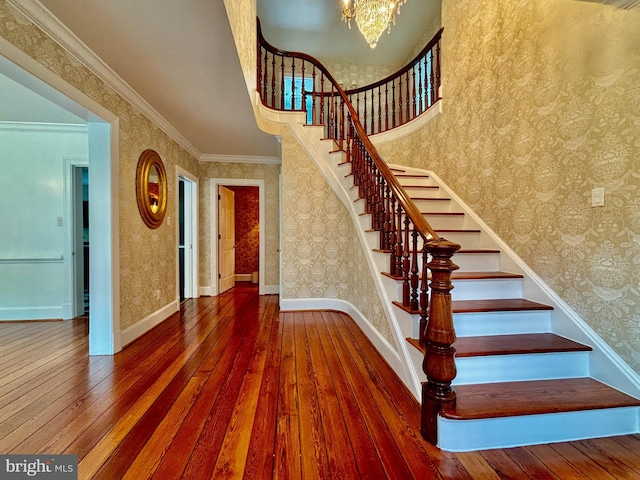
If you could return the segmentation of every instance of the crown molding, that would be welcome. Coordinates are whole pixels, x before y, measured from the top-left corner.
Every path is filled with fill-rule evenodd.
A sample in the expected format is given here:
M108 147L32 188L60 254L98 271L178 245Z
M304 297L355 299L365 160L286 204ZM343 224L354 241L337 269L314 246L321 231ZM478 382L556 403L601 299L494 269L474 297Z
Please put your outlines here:
M37 0L7 0L8 3L44 32L105 83L146 116L170 137L195 158L201 157L202 153L131 87L97 55L44 6Z
M257 156L228 155L216 154L204 154L199 157L200 162L236 163L256 164L281 165L281 159L277 157Z

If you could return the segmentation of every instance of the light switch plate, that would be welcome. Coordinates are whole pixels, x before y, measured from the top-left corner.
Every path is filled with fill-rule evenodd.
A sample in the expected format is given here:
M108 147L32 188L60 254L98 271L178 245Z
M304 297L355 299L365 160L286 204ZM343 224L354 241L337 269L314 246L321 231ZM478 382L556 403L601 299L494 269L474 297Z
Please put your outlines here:
M603 188L594 188L593 190L592 188L591 206L594 207L603 207L605 204L605 189Z

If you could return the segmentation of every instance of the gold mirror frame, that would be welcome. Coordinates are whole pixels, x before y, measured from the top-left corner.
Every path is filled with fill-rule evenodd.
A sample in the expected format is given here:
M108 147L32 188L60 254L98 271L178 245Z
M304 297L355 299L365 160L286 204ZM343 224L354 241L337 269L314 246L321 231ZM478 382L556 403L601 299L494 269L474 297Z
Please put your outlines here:
M154 229L158 228L162 223L165 217L167 201L167 185L166 172L162 161L158 153L153 150L148 149L143 151L139 158L137 167L136 178L136 192L138 208L144 222L149 228ZM157 172L158 180L158 187L156 193L154 188L150 188L150 178L153 168Z

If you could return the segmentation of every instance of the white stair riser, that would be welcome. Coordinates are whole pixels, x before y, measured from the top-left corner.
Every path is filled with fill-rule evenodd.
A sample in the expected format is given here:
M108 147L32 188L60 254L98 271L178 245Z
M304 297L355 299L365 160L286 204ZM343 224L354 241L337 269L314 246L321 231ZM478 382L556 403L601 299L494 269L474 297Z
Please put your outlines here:
M456 243L460 245L462 249L478 249L482 247L482 238L480 232L440 232L436 231L439 237L443 238L451 242Z
M456 358L457 375L453 382L454 385L475 384L502 382L584 377L588 375L588 352L560 352L558 353L523 354Z
M627 407L625 408L603 409L541 415L532 415L479 420L453 421L438 417L439 447L446 451L466 451L513 447L514 446L542 444L637 433L639 429L640 407Z
M435 215L423 214L424 217L429 224L433 229L462 229L466 227L467 220L464 215ZM471 226L466 228L472 228Z
M452 201L432 200L413 200L419 210L422 212L451 212L453 203Z
M376 265L380 272L389 272L390 268L390 255L386 253L373 251L372 255Z
M425 188L412 184L412 186L403 186L403 187L410 197L433 197L442 198L448 196L445 191L439 188Z
M492 335L500 335L534 333L546 333L551 331L551 316L549 311L510 311L506 312L454 313L453 318L455 331L458 337Z
M452 280L453 288L452 293L454 300L466 300L522 298L521 285L522 279L489 279L467 280Z
M452 259L454 263L460 267L458 271L465 272L477 272L481 271L485 272L494 271L500 271L500 253L457 253Z

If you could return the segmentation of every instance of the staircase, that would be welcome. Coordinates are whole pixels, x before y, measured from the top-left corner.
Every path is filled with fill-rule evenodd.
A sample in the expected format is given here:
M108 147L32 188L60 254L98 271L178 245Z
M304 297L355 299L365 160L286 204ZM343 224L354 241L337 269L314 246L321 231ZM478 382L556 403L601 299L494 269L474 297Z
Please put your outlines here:
M436 232L441 236L462 246L453 259L460 269L452 274L454 325L457 337L455 344L457 375L453 383L457 394L455 406L442 411L438 426L439 446L445 450L460 451L606 436L638 432L640 401L591 377L590 361L593 350L588 341L575 341L554 332L554 308L551 304L527 299L525 274L515 269L502 269L505 255L495 241L435 179L426 172L395 167L393 172ZM395 307L401 311L402 320L413 327L406 340L413 346L414 363L421 364L425 352L418 342L419 312L411 310L394 300ZM386 287L392 293L399 294L401 280L383 271ZM376 250L376 255L386 257L388 252Z
M265 42L258 27L257 110L264 121L286 124L351 215L390 328L392 339L382 339L366 318L355 318L422 405L422 435L445 450L464 451L553 442L640 432L640 379L473 211L432 172L402 167L389 167L376 150L374 137L403 136L417 125L415 100L409 92L429 92L429 111L439 111L439 40L435 37L411 65L361 91L344 91L320 63L304 54L280 51ZM311 78L314 87L297 92L280 80L288 74L293 77ZM297 102L287 105L287 96L305 98L306 112L291 112ZM430 75L420 75L422 58L432 58ZM434 277L427 288L427 269L421 264L424 256ZM410 83L422 78L434 81L423 86ZM420 345L420 336L427 347L427 356Z

